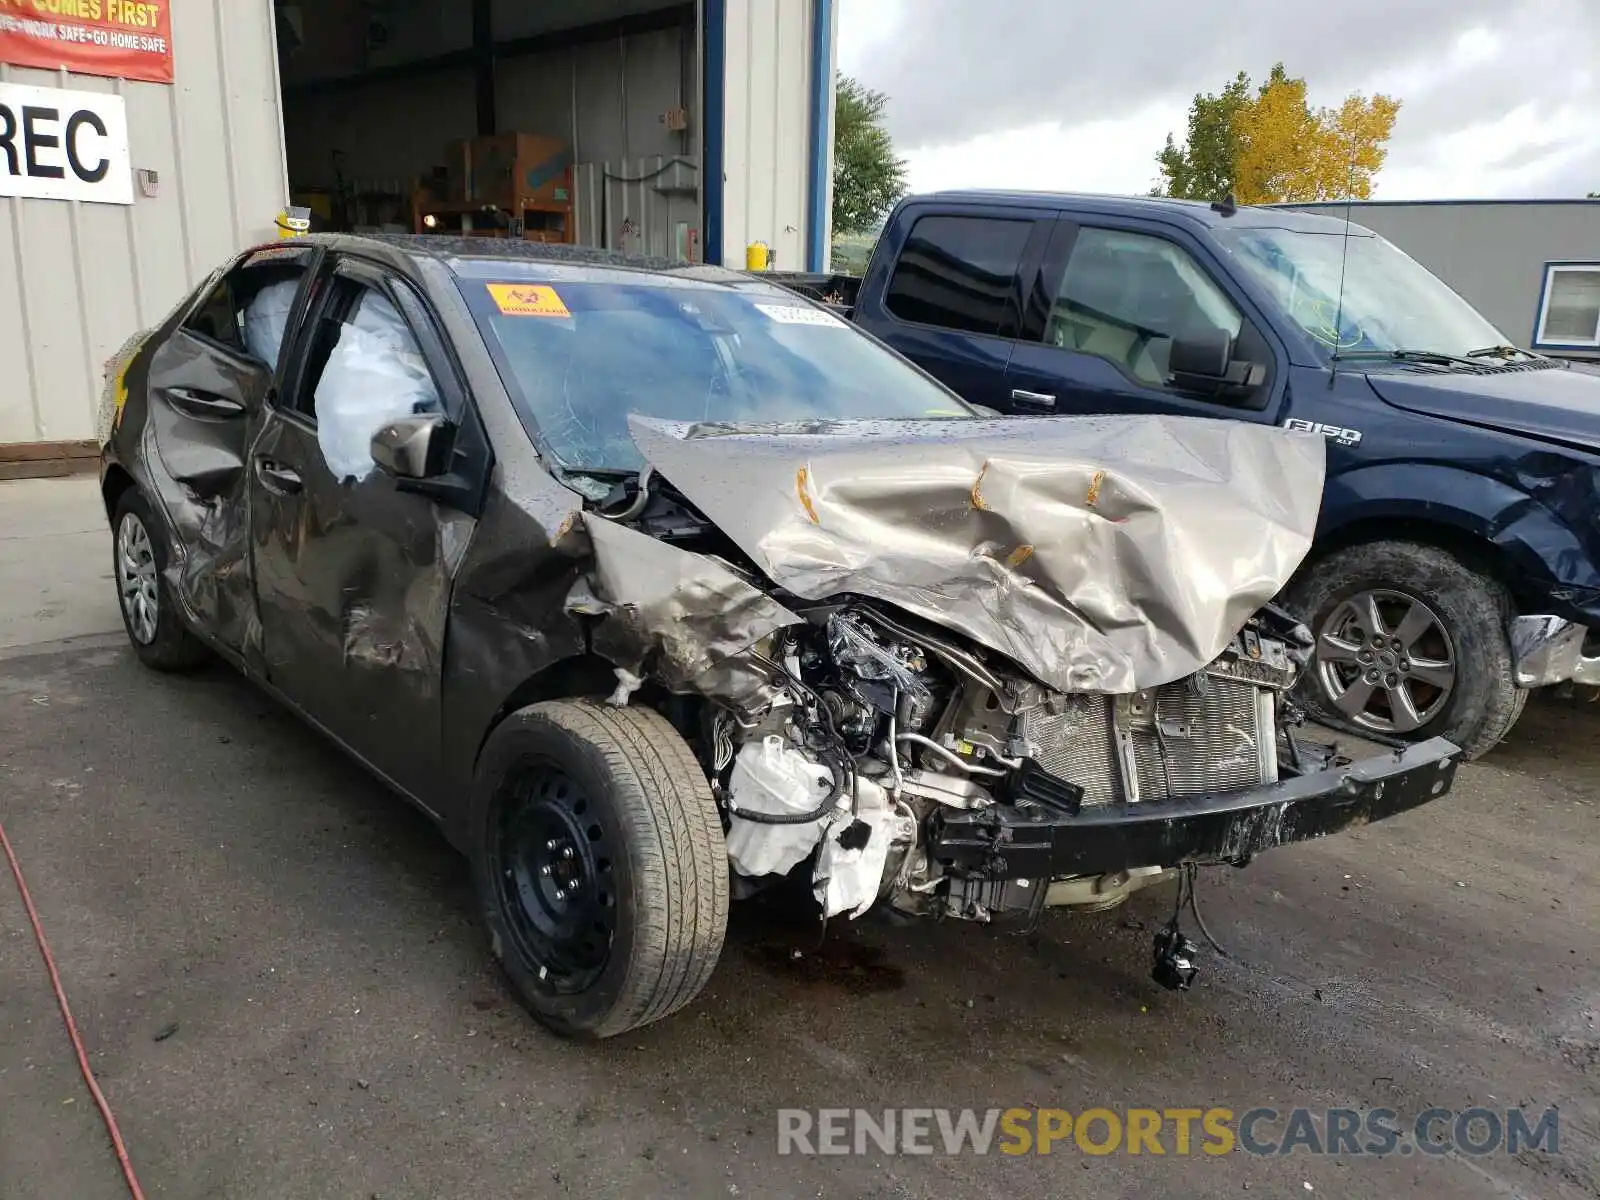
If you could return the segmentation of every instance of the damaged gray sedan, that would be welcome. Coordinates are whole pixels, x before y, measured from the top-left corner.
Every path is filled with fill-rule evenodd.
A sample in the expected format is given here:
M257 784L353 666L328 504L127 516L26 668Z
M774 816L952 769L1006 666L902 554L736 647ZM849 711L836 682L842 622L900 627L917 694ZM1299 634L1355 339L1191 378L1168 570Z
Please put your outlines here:
M1409 810L1450 789L1458 751L1441 740L1354 764L1299 736L1291 689L1309 654L1309 637L1269 603L1306 552L1322 494L1322 441L1247 423L1167 418L989 419L856 329L779 287L734 272L501 242L320 236L245 252L117 357L107 383L103 480L121 608L135 653L161 671L220 657L245 672L434 819L469 858L492 948L530 1011L564 1034L608 1037L669 1015L703 989L721 952L730 899L800 880L828 918L887 908L937 918L1031 920L1048 906L1109 907L1148 884ZM1181 988L1193 977L1193 949L1174 923L1157 939L1155 976Z

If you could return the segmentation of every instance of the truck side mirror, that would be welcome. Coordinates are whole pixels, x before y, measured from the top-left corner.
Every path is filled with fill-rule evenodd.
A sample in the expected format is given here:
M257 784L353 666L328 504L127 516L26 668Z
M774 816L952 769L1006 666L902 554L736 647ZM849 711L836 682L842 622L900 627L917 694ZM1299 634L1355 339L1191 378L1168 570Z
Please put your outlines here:
M1226 330L1218 327L1204 327L1186 330L1173 338L1170 346L1168 372L1170 385L1175 389L1220 400L1246 400L1266 379L1265 365L1233 357L1234 339Z
M1205 327L1183 331L1172 339L1169 358L1169 373L1176 378L1189 377L1205 380L1217 380L1225 377L1231 358L1233 340L1226 330L1218 327Z

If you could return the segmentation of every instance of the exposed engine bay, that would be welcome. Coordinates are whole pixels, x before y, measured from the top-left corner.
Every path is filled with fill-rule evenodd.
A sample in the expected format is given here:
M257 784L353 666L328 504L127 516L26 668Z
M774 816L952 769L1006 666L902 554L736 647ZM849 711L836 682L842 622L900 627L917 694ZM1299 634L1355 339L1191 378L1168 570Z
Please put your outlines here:
M696 745L722 815L736 898L786 880L807 882L824 915L856 917L875 907L946 919L1037 918L1046 907L1105 908L1175 874L1192 908L1197 864L1245 864L1260 852L1401 812L1448 791L1457 748L1440 740L1358 764L1294 736L1301 719L1290 692L1312 655L1310 632L1272 603L1308 550L1320 500L1321 444L1241 423L1195 420L893 422L741 428L634 419L630 427L649 466L636 477L590 478L583 521L595 568L568 598L568 610L590 621L589 649L615 667L617 704L648 688ZM1175 916L1156 941L1154 976L1167 987L1188 987L1195 955Z
M1208 667L1178 682L1124 696L1058 693L988 660L982 651L867 601L806 610L804 623L776 634L762 659L782 688L781 699L756 720L720 704L711 707L709 770L727 815L729 855L735 871L750 881L780 875L811 861L816 896L825 914L858 916L879 901L909 913L983 920L1003 911L1036 912L1048 905L1108 907L1170 871L1150 863L1111 877L1056 877L1027 870L1026 843L1004 835L1039 815L1212 794L1276 781L1299 715L1285 695L1308 657L1310 640L1304 629L1274 609L1263 610Z
M651 621L674 628L655 656L620 669L616 702L625 703L647 674L686 680L704 697L699 751L726 821L728 853L739 889L747 895L783 877L808 872L824 916L859 916L878 903L908 914L986 921L1006 913L1036 914L1047 906L1107 908L1175 872L1171 864L1140 863L1110 874L1061 875L1027 836L1051 816L1233 792L1279 780L1281 757L1300 758L1292 729L1302 719L1287 695L1310 656L1311 637L1304 627L1270 604L1255 614L1212 662L1172 683L1119 695L1054 691L969 638L870 598L850 597L809 604L770 585L674 485L648 470L598 507L589 529L594 543L655 572L657 593L617 614L635 639ZM661 582L683 551L702 564L691 590L716 597L723 612L778 613L746 628L764 634L710 670L691 652L675 672L670 662L690 639L689 580L680 563L673 604L664 603ZM733 666L743 668L744 687L734 687ZM602 590L616 590L602 565ZM647 535L635 541L619 524Z

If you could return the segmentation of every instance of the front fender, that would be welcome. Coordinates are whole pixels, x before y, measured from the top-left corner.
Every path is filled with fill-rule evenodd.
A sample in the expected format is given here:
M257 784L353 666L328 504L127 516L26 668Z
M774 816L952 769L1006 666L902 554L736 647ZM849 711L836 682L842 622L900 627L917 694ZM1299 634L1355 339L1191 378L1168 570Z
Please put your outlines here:
M1481 472L1447 465L1392 462L1354 469L1328 478L1317 540L1335 539L1354 526L1393 522L1406 525L1431 524L1478 541L1496 550L1519 591L1543 610L1591 624L1600 623L1600 576L1593 551L1592 506L1576 503L1568 474L1519 470L1519 486ZM1590 520L1579 523L1569 519L1569 509L1588 508Z

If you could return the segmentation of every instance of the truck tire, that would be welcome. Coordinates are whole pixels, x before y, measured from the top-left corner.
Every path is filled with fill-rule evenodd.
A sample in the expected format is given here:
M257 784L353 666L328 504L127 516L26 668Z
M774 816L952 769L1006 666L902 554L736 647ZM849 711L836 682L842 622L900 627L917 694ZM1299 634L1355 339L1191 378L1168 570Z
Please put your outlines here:
M113 513L112 527L113 579L117 587L119 608L133 650L144 665L158 671L173 672L192 669L209 659L209 651L189 630L171 596L164 573L169 559L162 525L154 517L146 498L133 486L121 493Z
M723 828L705 773L682 737L657 712L585 701L552 701L529 706L508 716L484 745L475 776L468 837L476 897L492 946L522 1003L540 1021L563 1036L602 1039L660 1020L689 1003L706 985L719 958L727 923L729 876Z
M1438 547L1405 541L1378 541L1345 548L1313 563L1289 588L1288 606L1307 622L1316 641L1316 659L1300 684L1301 699L1312 716L1333 728L1392 741L1413 742L1436 736L1450 739L1472 760L1487 752L1506 735L1523 710L1528 692L1515 686L1507 629L1513 608L1504 586Z

